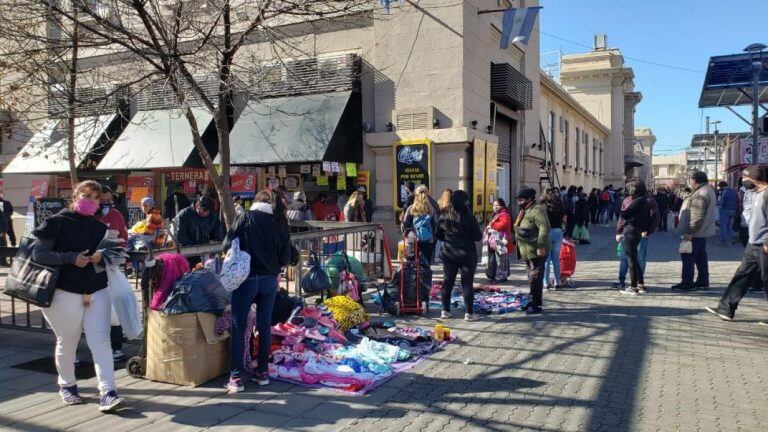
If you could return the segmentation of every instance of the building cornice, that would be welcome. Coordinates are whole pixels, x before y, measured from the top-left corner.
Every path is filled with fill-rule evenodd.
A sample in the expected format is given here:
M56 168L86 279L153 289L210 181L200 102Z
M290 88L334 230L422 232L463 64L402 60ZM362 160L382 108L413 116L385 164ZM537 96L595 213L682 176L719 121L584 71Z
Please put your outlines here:
M540 84L543 89L552 93L555 97L559 98L562 102L570 108L576 111L585 118L608 137L610 136L610 130L572 96L560 85L542 71L540 69Z

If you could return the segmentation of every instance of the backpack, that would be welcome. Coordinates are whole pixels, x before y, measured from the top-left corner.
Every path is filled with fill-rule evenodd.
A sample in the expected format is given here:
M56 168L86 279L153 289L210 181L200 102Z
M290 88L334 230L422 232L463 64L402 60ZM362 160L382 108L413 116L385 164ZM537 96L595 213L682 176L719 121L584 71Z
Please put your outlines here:
M416 232L418 241L432 241L433 237L432 224L432 220L430 215L421 215L414 218L413 224Z
M608 191L602 191L600 194L600 201L603 202L610 202L610 195Z

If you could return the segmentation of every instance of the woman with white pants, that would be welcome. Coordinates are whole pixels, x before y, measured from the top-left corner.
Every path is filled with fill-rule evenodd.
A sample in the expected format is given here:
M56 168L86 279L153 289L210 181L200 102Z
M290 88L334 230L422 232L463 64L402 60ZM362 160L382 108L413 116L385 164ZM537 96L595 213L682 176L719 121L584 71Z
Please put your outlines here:
M51 306L42 310L43 314L56 335L55 359L58 372L59 393L64 403L70 405L84 403L78 392L74 364L77 347L83 330L94 361L100 394L99 409L103 412L109 412L119 407L122 403L117 394L114 379L114 366L110 341L111 317L111 302L107 287L107 277L104 271L97 271L94 265L101 261L102 253L97 249L106 233L107 227L96 219L95 214L99 208L101 185L94 181L85 181L76 185L72 206L48 218L33 233L36 238L33 248L33 260L41 264L59 267L59 276Z

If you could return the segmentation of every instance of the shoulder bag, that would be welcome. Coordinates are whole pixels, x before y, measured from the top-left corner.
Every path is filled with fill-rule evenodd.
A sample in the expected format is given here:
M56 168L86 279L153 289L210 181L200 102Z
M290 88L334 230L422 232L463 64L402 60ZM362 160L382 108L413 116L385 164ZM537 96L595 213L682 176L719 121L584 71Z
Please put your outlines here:
M32 259L32 245L36 238L32 236L23 236L19 242L19 250L14 259L5 283L4 294L43 308L50 307L58 279L60 270L58 267L51 267L36 263Z

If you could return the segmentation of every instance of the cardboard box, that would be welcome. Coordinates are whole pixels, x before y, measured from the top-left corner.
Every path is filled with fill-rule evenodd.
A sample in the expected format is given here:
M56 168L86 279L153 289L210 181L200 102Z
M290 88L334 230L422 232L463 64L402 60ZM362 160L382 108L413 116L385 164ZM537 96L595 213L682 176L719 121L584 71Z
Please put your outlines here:
M216 315L208 313L192 313L169 315L164 315L157 311L150 310L148 316L146 378L151 380L194 387L221 376L228 372L230 365L229 335L215 336Z

